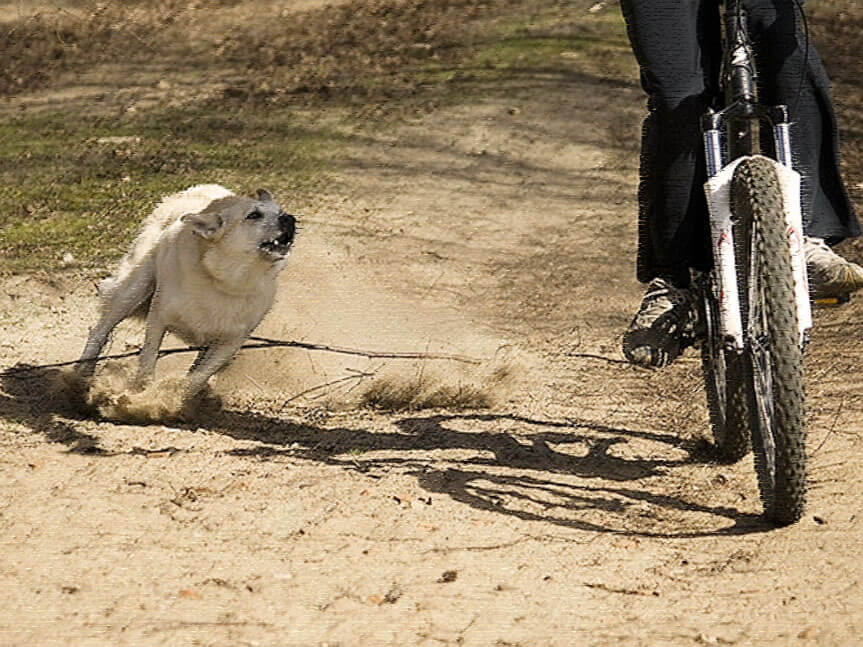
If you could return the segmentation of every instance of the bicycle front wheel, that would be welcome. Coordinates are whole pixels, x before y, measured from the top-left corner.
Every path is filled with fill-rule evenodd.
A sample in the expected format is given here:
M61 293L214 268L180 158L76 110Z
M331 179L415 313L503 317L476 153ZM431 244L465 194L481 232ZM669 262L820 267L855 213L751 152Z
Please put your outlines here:
M778 525L788 525L800 519L805 506L806 482L802 349L799 340L790 251L787 239L782 196L778 176L771 160L761 157L749 157L739 163L732 180L731 197L735 222L740 293L748 342L745 352L749 359L746 380L751 389L752 443L761 496L766 516Z

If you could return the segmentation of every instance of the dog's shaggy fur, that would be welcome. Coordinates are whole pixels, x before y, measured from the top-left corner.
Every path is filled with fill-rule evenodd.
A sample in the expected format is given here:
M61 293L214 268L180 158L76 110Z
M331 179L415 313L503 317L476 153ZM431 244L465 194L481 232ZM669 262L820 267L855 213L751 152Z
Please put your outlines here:
M146 331L134 388L143 389L153 376L160 345L166 332L174 333L191 345L203 347L182 383L183 398L193 395L205 386L211 376L227 364L272 306L276 291L276 279L292 246L296 227L296 217L285 213L268 192L260 190L255 198L238 196L218 185L199 185L165 198L146 220L140 233L115 273L100 284L101 314L97 325L92 329L76 368L78 373L88 379L93 374L96 358L106 344L111 332L120 321L133 316L146 317Z

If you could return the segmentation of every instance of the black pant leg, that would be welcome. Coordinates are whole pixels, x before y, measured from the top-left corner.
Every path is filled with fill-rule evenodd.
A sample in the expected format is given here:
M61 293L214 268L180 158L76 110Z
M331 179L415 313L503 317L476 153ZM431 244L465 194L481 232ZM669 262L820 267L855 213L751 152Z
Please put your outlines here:
M859 235L860 227L840 175L838 129L829 89L829 79L813 44L805 42L799 11L793 0L745 0L750 20L750 29L759 66L759 99L766 104L786 104L790 109L793 166L802 175L801 192L804 228L807 234L833 240Z
M711 263L706 202L703 191L706 174L699 120L709 105L719 64L720 24L716 0L622 0L622 9L633 51L640 65L642 85L648 96L648 114L643 125L639 193L639 223L638 280L646 282L659 275L672 277L679 283L688 282L689 267L707 269Z

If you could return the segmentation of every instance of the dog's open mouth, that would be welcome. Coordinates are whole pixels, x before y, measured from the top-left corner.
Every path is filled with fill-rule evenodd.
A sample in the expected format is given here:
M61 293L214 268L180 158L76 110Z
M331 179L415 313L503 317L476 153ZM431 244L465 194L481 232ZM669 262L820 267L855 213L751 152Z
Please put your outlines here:
M268 241L265 241L259 245L259 248L268 254L278 257L283 257L290 251L293 241L293 236L292 232L286 232L278 237Z

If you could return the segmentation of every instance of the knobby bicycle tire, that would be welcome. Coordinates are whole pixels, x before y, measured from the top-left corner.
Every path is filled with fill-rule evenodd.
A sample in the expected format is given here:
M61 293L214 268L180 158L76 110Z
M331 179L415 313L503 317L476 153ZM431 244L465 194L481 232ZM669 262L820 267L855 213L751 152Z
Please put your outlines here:
M752 444L761 497L766 517L779 525L788 525L800 519L805 506L806 480L802 350L799 341L791 262L779 179L771 161L761 157L749 157L739 164L732 179L731 196L735 225L742 230L734 235L746 252L738 257L739 284L748 288L741 292L745 325L750 341L744 355L749 358L742 373L750 393Z
M701 364L716 459L723 463L735 463L742 459L751 449L750 436L751 415L744 366L745 358L738 353L725 351L718 329L718 307L712 285L705 285L701 290L704 296L704 317L708 330L701 348Z

